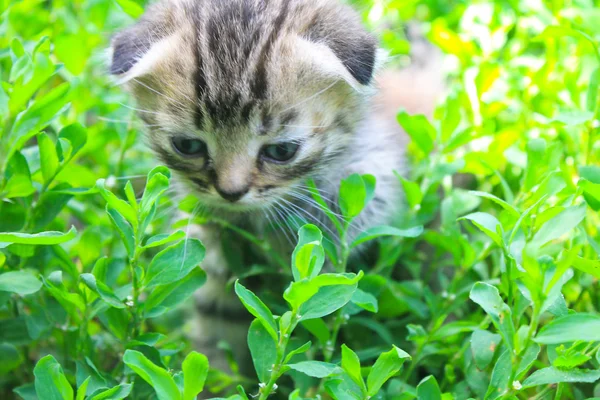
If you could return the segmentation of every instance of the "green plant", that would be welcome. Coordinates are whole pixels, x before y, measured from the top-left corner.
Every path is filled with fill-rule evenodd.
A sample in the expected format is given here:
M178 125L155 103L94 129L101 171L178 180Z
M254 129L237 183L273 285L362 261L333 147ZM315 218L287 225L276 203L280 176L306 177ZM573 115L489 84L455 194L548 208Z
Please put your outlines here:
M377 185L371 176L352 175L342 182L337 207L330 211L313 182L306 182L314 201L324 207L330 227L310 225L298 215L286 222L298 229L297 246L290 260L281 257L262 239L209 215L172 221L173 210L194 211L194 201L173 204L169 191L170 171L155 165L137 136L141 124L127 106L127 96L107 82L98 50L106 46L106 34L140 16L145 4L134 0L0 1L0 397L10 399L188 399L220 392L238 399L257 398L410 399L584 399L600 397L600 298L599 294L600 262L600 104L599 3L593 0L520 2L510 1L351 1L377 30L399 65L412 47L399 26L408 21L421 26L431 41L444 52L447 93L432 117L399 112L398 121L410 137L411 174L397 177L407 203L396 224L353 235L352 223L372 197ZM266 262L250 266L233 256L236 276L230 286L255 319L247 334L256 376L244 376L231 353L231 372L212 370L206 357L195 352L188 338L193 292L204 284L203 245L185 234L190 223L205 223L208 218L228 229L232 256L238 253L237 243L245 243ZM258 274L283 284L250 292L245 280Z

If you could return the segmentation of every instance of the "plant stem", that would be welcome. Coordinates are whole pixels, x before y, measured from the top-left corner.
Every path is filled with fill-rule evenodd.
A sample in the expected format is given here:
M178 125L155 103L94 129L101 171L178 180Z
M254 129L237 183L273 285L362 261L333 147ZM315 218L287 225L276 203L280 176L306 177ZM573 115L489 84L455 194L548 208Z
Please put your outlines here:
M140 293L139 283L137 277L136 270L138 265L138 261L140 254L141 243L138 241L137 234L136 237L136 244L135 242L136 249L132 258L129 263L133 289L132 303L131 308L132 317L132 321L131 338L134 339L138 334L139 329L138 310L138 301Z
M297 325L298 321L297 315L294 311L291 318L291 325L288 332L281 330L278 345L277 343L276 359L272 369L270 378L266 385L262 386L259 391L260 395L259 400L266 400L272 393L275 387L276 382L282 374L282 366L287 346L292 333Z

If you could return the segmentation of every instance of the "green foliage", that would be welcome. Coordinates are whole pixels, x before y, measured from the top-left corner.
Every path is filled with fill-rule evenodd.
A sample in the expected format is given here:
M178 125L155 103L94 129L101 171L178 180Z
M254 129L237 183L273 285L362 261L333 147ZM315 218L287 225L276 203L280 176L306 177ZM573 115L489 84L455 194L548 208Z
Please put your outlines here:
M412 47L401 27L411 21L443 52L446 93L432 117L400 111L397 119L410 138L411 176L398 176L398 187L405 192L406 204L396 221L358 233L353 226L378 189L373 175L353 175L343 180L331 208L313 182L306 182L310 194L327 215L332 228L299 223L296 249L286 261L265 240L213 217L226 231L233 267L232 291L254 319L246 336L255 372L242 370L231 353L229 371L214 370L189 341L189 316L194 313L193 293L207 281L201 266L207 248L186 233L192 217L174 220L175 208L190 213L196 204L174 204L168 194L171 172L155 165L140 139L141 123L126 105L132 101L108 81L101 56L109 33L137 19L147 4L139 0L43 1L0 1L0 399L190 399L220 392L235 399L259 398L406 399L583 399L600 397L600 231L600 70L598 1L353 1L393 56L390 63L405 64ZM264 265L246 265L237 242L244 242L264 259ZM255 290L245 280L256 275L278 284ZM235 347L220 343L225 354ZM192 221L204 224L209 215Z

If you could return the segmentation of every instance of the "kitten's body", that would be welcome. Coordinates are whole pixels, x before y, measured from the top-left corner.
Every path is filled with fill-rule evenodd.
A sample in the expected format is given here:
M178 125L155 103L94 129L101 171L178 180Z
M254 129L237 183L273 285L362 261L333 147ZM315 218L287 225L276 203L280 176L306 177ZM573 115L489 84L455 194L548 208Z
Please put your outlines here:
M197 196L202 207L262 236L269 224L284 216L284 208L312 222L325 220L321 212L310 204L309 195L303 186L307 178L314 179L323 196L335 205L340 180L353 173L374 175L377 179L376 197L353 225L354 233L382 223L390 223L401 203L401 191L393 172L404 173L406 139L395 120L395 111L401 106L422 112L431 107L431 100L418 101L433 81L416 88L414 71L382 76L377 85L373 84L377 61L376 40L362 28L358 15L335 0L163 0L151 8L137 25L118 35L113 42L112 73L121 77L138 100L141 116L149 127L149 141L159 158L176 173L180 192ZM192 234L202 239L208 251L203 267L209 274L208 281L197 296L201 313L196 337L213 364L222 367L216 354L216 341L224 339L245 350L245 329L238 329L239 303L224 291L230 275L220 241L220 229L214 225L192 227ZM280 163L268 157L264 151L274 144L297 150L290 159ZM189 151L191 140L203 143L202 151L192 157L178 153L177 143L183 143ZM398 102L398 90L410 102ZM376 85L385 89L377 94Z

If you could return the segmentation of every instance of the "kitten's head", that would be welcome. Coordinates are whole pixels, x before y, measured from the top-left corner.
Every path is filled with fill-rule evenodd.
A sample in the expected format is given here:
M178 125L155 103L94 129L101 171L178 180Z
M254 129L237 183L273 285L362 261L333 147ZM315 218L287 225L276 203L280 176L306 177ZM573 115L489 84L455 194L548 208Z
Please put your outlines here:
M307 178L327 173L350 157L354 128L361 118L365 92L372 79L376 62L376 40L364 30L356 13L336 0L163 0L150 8L137 24L116 36L113 41L111 73L128 86L138 101L139 113L148 126L150 143L157 154L207 206L241 211L267 206L290 194L294 187Z

